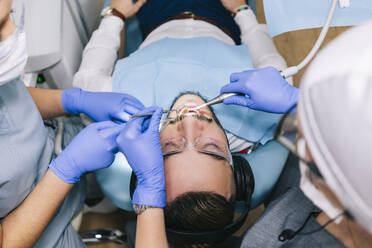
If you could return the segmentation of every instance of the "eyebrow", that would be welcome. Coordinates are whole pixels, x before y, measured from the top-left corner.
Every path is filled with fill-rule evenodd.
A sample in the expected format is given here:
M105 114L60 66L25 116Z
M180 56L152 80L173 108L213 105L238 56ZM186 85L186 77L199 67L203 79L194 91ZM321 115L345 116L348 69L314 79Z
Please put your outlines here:
M191 117L196 118L201 121L206 121L207 123L211 123L213 122L213 118L209 118L205 116L201 115L191 115L187 116L182 116L178 117L174 120L173 121L169 121L167 125L174 125L181 121L185 118L187 117Z
M196 151L201 154L207 155L218 161L228 161L225 158L217 154L205 153L206 152ZM170 156L182 153L184 151L179 151L165 155L163 155L164 161L167 158L171 157Z

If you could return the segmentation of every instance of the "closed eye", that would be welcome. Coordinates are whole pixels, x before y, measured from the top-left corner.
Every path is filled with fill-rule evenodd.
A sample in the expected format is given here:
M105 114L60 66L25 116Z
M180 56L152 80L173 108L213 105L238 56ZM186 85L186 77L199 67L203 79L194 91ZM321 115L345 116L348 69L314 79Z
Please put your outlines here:
M210 156L219 161L226 160L226 158L217 154L206 151L199 151L199 152Z

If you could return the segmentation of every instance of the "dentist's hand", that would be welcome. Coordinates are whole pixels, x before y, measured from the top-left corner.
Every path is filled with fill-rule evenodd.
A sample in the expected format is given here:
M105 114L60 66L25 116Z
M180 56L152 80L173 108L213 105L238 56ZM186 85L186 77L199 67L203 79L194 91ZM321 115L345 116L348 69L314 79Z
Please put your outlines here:
M159 135L159 126L162 113L162 108L149 107L139 113L143 113L155 111L150 120L148 120L144 117L135 118L130 120L117 139L119 150L125 155L127 160L138 180L138 183L132 199L133 204L164 208L166 204L164 169L163 157L162 152Z
M144 108L143 104L139 100L132 96L124 93L102 92L92 92L84 91L78 88L65 89L62 95L62 105L67 113L76 114L83 113L85 114L95 121L100 121L117 120L123 122L129 121L130 116L136 113Z
M83 173L108 167L114 160L114 154L118 151L116 139L120 132L124 127L124 125L119 125L109 121L104 122L94 123L85 128L78 134L58 157L53 160L49 166L52 171L60 178L67 183L74 183L78 181Z
M242 93L247 96L233 96L224 100L224 104L234 104L248 107L252 109L275 113L284 113L286 112L297 103L298 97L299 89L289 84L274 67L268 67L263 69L251 70L231 74L230 79L230 83L222 87L220 93Z

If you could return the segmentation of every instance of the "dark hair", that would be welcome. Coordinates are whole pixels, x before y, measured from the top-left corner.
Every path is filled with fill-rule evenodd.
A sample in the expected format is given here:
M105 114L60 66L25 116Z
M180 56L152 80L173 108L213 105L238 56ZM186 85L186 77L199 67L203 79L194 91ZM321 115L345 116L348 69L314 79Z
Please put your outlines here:
M178 197L168 205L165 207L165 221L167 228L170 228L178 230L197 231L204 231L220 229L231 223L232 223L234 215L234 196L228 201L224 196L210 192L186 192ZM205 245L196 247L209 247L206 243ZM180 246L183 247L194 247L192 246Z

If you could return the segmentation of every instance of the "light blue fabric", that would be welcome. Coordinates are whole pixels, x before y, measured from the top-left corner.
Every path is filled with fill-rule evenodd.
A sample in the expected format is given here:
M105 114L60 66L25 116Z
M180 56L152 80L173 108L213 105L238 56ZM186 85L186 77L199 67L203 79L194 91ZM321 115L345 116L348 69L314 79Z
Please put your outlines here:
M270 35L275 36L285 32L296 30L320 27L324 25L331 5L332 0L264 0L264 8L266 20ZM331 26L346 26L357 25L372 18L372 0L350 0L351 5L347 8L341 8L337 7Z
M168 110L172 102L179 93L185 91L192 91L199 92L205 97L210 99L218 95L221 87L228 82L231 73L253 68L248 49L246 45L236 46L226 44L213 38L174 39L167 38L155 42L136 52L127 58L118 61L113 76L113 91L127 93L137 97L146 106L156 105ZM220 104L214 107L216 115L225 129L238 136L250 141L259 141L263 144L270 140L280 115L252 110L241 106Z
M1 160L0 167L1 171L0 176L0 219L5 217L13 210L21 204L45 174L47 170L54 153L55 129L50 128L46 129L39 113L32 99L27 90L19 78L0 86L0 156ZM82 207L85 195L84 190L84 184L80 183L74 186L63 202L55 215L37 242L33 247L41 248L46 247L84 247L84 245L74 230L70 227L70 221L79 211Z
M285 164L286 160L288 156L288 150L281 145L275 141L271 141L263 146L261 146L256 150L250 154L241 154L240 156L244 157L249 163L253 172L255 180L255 187L254 192L252 197L251 208L255 208L264 202L270 194L272 190L280 176Z
M116 206L125 210L129 211L133 211L130 195L130 181L132 170L127 161L125 157L122 153L117 153L114 161L112 165L108 168L102 169L96 172L96 177L98 181L105 196Z

